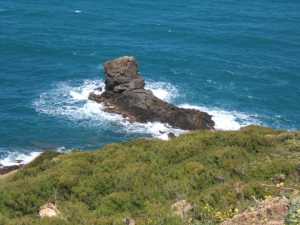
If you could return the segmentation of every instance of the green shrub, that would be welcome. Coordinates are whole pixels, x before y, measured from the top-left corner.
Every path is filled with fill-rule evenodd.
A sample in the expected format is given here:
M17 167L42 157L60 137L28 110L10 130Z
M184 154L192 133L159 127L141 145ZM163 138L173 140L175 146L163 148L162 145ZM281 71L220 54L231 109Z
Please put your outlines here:
M268 195L280 195L284 194L289 197L290 192L278 188L275 177L282 173L285 177L284 184L287 190L299 190L300 169L300 158L298 149L300 141L300 135L296 132L282 132L266 128L251 126L238 131L194 132L183 135L170 141L152 140L137 140L125 143L108 145L99 150L91 152L82 152L78 151L66 154L60 154L53 152L46 152L14 175L0 180L0 224L11 225L33 225L37 224L54 225L58 224L63 225L115 225L124 224L123 219L127 217L134 218L138 224L144 225L209 224L217 224L227 217L232 216L235 209L243 210L253 203L254 199L262 199ZM194 209L189 220L182 220L173 214L171 205L181 199L185 199L193 205ZM63 216L56 219L40 219L38 215L39 207L50 201L56 203Z

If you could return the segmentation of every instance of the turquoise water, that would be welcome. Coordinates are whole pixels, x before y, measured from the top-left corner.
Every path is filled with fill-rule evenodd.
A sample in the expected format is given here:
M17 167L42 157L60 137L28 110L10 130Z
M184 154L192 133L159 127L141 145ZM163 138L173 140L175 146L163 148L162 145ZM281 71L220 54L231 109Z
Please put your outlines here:
M46 149L91 149L113 142L118 142L138 137L157 137L164 138L160 131L173 130L161 124L128 124L117 116L104 113L99 105L87 101L87 94L96 87L103 84L103 75L102 62L123 55L134 55L140 63L140 70L147 82L147 88L153 90L156 95L176 105L199 108L213 114L218 129L233 130L249 124L259 124L275 128L294 130L300 127L300 0L263 0L241 1L233 0L145 1L141 0L113 1L80 0L66 1L0 0L0 156L4 165L17 157L23 158L29 153L42 151Z

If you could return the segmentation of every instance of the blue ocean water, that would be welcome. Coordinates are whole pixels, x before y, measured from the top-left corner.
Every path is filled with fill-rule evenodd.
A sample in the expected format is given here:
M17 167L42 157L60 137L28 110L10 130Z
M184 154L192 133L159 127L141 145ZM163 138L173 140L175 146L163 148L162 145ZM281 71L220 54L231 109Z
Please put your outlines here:
M0 156L3 164L7 164L17 157L30 157L26 154L47 149L92 149L108 143L118 142L138 137L161 136L161 131L172 129L160 124L128 124L116 115L110 115L102 111L100 106L87 100L88 93L96 87L103 84L103 75L102 62L123 55L133 55L139 60L141 73L146 79L148 87L158 96L177 105L199 108L213 114L218 129L233 130L249 124L259 124L280 129L296 130L300 128L300 0L294 0L221 0L157 1L135 0L119 1L73 0L60 1L0 0Z

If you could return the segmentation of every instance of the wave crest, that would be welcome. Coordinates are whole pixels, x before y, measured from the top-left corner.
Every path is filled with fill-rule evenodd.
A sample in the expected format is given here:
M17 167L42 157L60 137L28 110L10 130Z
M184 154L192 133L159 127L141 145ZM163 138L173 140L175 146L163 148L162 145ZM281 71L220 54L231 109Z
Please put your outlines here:
M188 104L183 104L179 107L186 108L197 109L201 111L206 112L211 115L212 115L212 118L215 123L215 129L220 130L238 130L242 127L247 126L253 124L260 124L260 123L256 118L256 116L252 116L241 112L233 111L226 111L222 109L216 108L212 108L201 106L196 106Z
M184 131L170 127L169 125L157 122L153 123L130 123L124 119L121 115L105 112L103 105L92 101L88 100L89 93L100 87L104 91L104 82L100 80L87 80L80 84L62 83L59 84L53 89L40 95L39 99L34 102L34 106L37 111L44 114L66 118L76 122L80 121L79 125L90 126L100 128L111 126L118 126L119 129L128 133L147 134L165 140L170 132L177 134L183 133ZM176 96L177 90L175 87L167 83L161 82L146 82L146 89L150 90L158 97L166 101L171 101Z
M0 168L3 167L18 165L27 164L34 160L37 157L42 153L40 152L20 153L20 152L15 151L13 152L7 152L6 156L1 159L0 162Z
M179 129L173 128L166 124L160 123L159 122L142 124L143 123L130 123L124 119L121 115L117 114L108 113L103 110L103 105L97 103L92 101L88 100L89 93L100 87L104 91L104 82L101 80L86 80L80 83L60 83L53 89L40 95L39 99L34 102L34 107L38 112L54 116L62 117L75 122L79 125L90 126L100 128L115 126L127 133L151 135L151 136L163 139L167 139L168 133L172 132L177 135L185 132ZM237 130L244 126L252 124L256 124L259 122L255 118L247 114L234 111L226 111L221 109L196 106L185 103L178 106L185 108L192 108L207 112L212 115L216 125L216 129L223 130ZM154 95L167 102L173 102L179 95L178 89L169 83L161 82L146 81L146 88L152 91ZM102 93L98 89L99 94Z

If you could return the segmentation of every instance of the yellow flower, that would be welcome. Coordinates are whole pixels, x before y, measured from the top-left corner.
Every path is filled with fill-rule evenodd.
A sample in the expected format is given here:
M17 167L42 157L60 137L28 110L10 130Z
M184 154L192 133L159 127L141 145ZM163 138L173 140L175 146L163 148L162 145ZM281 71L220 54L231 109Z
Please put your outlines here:
M275 187L279 188L284 186L284 183L282 182L275 185L277 186Z
M222 215L222 213L218 211L218 212L215 213L216 218L217 217L221 217Z
M270 195L266 195L265 197L266 201L267 199L271 199L273 197ZM277 183L276 187L278 185Z

